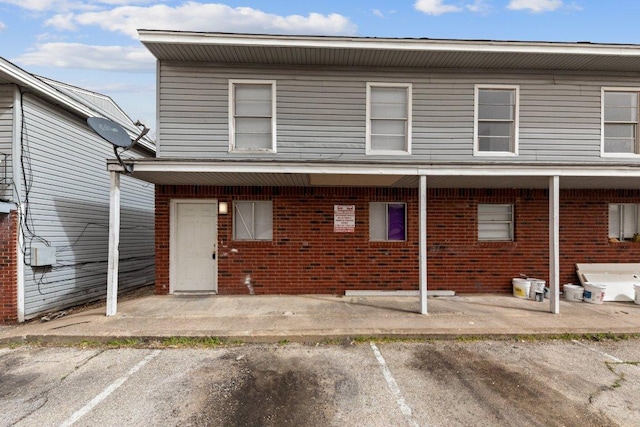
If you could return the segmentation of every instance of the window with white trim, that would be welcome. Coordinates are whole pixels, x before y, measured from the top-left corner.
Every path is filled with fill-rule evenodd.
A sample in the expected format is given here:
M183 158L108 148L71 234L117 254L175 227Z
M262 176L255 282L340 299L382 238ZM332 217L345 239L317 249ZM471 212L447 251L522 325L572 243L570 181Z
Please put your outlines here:
M276 90L276 81L230 80L229 85L229 116L230 151L276 151L276 110L275 106Z
M268 241L273 239L273 224L272 201L235 201L233 212L233 240Z
M602 94L602 115L603 119L602 140L602 155L640 154L640 144L638 136L639 110L638 106L639 100L640 90L623 90L603 89Z
M412 85L408 83L367 83L366 132L366 154L411 154L411 147Z
M493 86L475 85L474 130L474 155L498 155L503 154L511 155L518 154L519 86Z
M369 228L371 241L406 241L406 228L407 220L405 203L372 202L369 205Z
M609 238L616 239L620 241L626 241L636 240L635 235L640 232L639 226L640 222L639 214L640 212L640 205L636 204L628 204L609 204Z
M514 224L513 205L509 204L478 204L478 241L514 241Z

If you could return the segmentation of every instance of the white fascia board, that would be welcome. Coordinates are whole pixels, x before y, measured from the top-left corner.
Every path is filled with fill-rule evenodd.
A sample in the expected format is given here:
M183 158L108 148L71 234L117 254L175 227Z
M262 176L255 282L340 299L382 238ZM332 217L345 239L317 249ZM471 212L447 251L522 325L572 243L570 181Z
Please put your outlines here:
M0 71L10 76L15 80L17 84L28 87L45 96L54 99L59 103L82 115L89 117L93 114L93 111L80 103L77 102L48 84L5 60L0 57Z
M79 116L89 118L97 115L106 116L88 107L82 103L75 100L44 81L21 69L3 58L0 58L0 73L4 73L12 78L17 85L27 87L44 97L55 100L55 102L70 110ZM133 126L133 124L123 123L119 123L132 134L136 136L140 133L140 129ZM155 144L147 138L143 138L139 143L155 153Z
M142 43L216 45L276 47L321 48L332 48L366 50L429 51L500 53L567 54L609 56L640 56L640 45L593 44L585 43L562 43L511 41L476 41L454 40L370 38L295 36L283 36L236 34L203 33L139 30L139 38Z
M280 173L303 174L341 174L364 175L441 176L520 176L545 177L553 176L588 177L640 177L640 168L633 165L609 165L571 166L567 165L559 166L537 166L525 165L521 166L499 165L431 165L427 166L402 164L394 165L308 163L301 162L297 163L231 162L226 161L216 162L198 161L198 162L175 160L164 161L139 159L131 159L126 162L134 165L134 172L211 173ZM120 165L114 160L109 160L107 167L109 171L124 171Z

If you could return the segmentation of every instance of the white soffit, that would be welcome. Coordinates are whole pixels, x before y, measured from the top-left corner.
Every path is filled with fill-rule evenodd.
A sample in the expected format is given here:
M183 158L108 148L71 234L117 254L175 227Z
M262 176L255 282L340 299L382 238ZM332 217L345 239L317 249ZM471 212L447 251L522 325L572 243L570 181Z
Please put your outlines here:
M476 40L457 40L308 36L262 35L178 32L151 30L139 30L140 40L158 59L180 61L293 65L366 66L400 67L510 69L551 69L585 71L640 71L640 45L506 41Z

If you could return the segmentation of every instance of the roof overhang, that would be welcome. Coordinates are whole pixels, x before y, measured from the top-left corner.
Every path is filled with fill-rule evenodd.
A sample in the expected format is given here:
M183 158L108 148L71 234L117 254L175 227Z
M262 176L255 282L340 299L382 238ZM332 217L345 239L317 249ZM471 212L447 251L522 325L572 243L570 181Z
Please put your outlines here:
M133 168L131 176L154 184L169 185L250 186L350 187L359 186L397 188L418 188L420 175L427 176L429 188L516 188L545 189L549 187L549 177L560 176L560 187L564 189L640 189L640 168L633 165L600 165L587 167L561 164L544 166L523 164L514 165L468 164L441 165L435 164L397 164L301 162L280 163L264 162L155 159L142 158L127 161ZM123 167L115 160L108 160L108 171L124 172Z
M26 71L5 59L0 57L0 84L12 84L27 88L39 97L48 101L71 113L84 119L95 116L108 118L101 112L94 109L82 102L57 89L54 85L48 83L47 79L42 79ZM133 123L118 120L118 123L134 138L138 136L140 131ZM139 141L140 147L150 154L155 154L156 150L155 143L148 138L144 138Z
M319 36L264 35L188 32L153 30L139 30L140 40L157 59L164 60L237 64L337 66L386 67L415 67L424 68L562 70L584 71L640 72L640 45L622 44L567 43L513 41L416 39Z

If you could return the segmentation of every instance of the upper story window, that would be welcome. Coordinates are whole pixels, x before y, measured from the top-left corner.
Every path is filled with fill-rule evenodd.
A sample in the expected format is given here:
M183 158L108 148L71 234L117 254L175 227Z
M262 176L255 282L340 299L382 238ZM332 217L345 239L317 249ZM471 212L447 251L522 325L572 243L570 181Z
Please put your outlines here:
M639 116L638 101L640 89L602 89L602 156L615 156L640 154L640 144L638 138L638 128Z
M229 115L230 151L263 151L276 152L276 110L275 105L276 85L275 81L233 80L229 81Z
M405 83L367 83L367 97L366 154L411 154L411 147L412 85Z
M518 155L519 86L514 86L492 85L493 86L475 85L475 99L474 148L474 155Z

